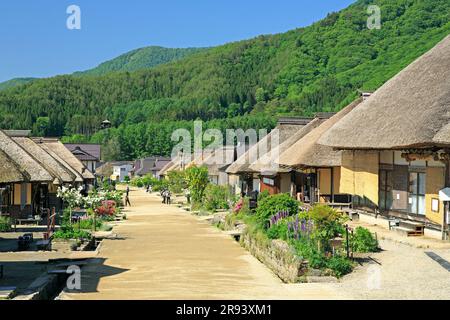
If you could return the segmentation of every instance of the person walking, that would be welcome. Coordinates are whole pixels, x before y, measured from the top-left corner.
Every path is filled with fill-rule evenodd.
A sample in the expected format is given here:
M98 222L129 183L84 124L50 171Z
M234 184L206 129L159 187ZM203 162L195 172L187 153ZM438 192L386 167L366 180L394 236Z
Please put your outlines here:
M130 206L131 208L131 204L129 196L130 189L128 184L126 190L125 202L125 206Z
M128 195L126 195L125 198L125 206L130 206L131 208L131 205L130 200Z

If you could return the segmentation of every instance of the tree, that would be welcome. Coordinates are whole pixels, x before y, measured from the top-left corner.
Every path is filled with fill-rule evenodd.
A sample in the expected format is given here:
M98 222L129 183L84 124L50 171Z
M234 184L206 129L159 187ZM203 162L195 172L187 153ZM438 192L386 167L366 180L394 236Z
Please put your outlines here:
M103 150L102 148L103 154L102 158L106 161L111 161L118 160L120 159L121 151L120 145L119 141L117 137L114 137L109 140L103 148Z
M33 126L33 134L36 136L40 136L44 137L47 136L50 121L49 117L38 117L36 121Z
M208 176L208 171L207 167L203 166L200 167L194 166L186 169L186 178L191 196L193 202L197 204L202 203L204 195L205 190L208 185L209 181Z

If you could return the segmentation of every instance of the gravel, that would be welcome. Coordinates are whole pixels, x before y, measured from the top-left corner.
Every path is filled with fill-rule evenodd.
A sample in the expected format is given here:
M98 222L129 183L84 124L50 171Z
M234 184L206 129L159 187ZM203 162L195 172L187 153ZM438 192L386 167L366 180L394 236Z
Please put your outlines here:
M442 258L450 262L450 249L419 249L387 240L381 240L380 244L383 250L379 252L370 255L371 259L355 268L354 272L342 278L341 282L335 285L337 290L347 296L353 297L355 299L450 299L450 272L438 263L425 254L425 252L432 252L438 255Z

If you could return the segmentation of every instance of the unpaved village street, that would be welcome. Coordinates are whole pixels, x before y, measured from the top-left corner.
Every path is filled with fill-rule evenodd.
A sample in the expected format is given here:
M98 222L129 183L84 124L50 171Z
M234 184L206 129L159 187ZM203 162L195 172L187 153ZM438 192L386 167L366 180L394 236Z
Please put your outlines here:
M379 299L450 299L450 272L444 267L424 253L431 251L448 261L450 257L450 249L419 249L388 241L382 241L383 251L370 256L374 259L356 268L354 272L335 283L284 284L267 268L230 237L205 222L174 206L163 205L159 197L148 194L141 190L133 190L130 197L133 207L126 210L128 219L113 229L119 238L104 240L99 250L98 259L99 263L86 266L82 270L82 292L63 292L59 299Z

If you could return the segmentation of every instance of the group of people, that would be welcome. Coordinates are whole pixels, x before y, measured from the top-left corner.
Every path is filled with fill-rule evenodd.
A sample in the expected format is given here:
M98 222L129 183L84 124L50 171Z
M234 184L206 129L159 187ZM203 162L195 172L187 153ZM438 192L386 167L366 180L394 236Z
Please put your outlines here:
M171 193L168 189L164 189L162 190L161 191L161 195L163 199L162 203L167 204L171 204Z
M170 190L166 188L162 190L161 189L160 194L163 200L162 203L167 204L171 204L171 192L169 191ZM130 190L129 186L127 186L125 196L125 206L131 206L129 195ZM151 185L147 185L146 188L146 192L148 193L152 193L152 187Z

